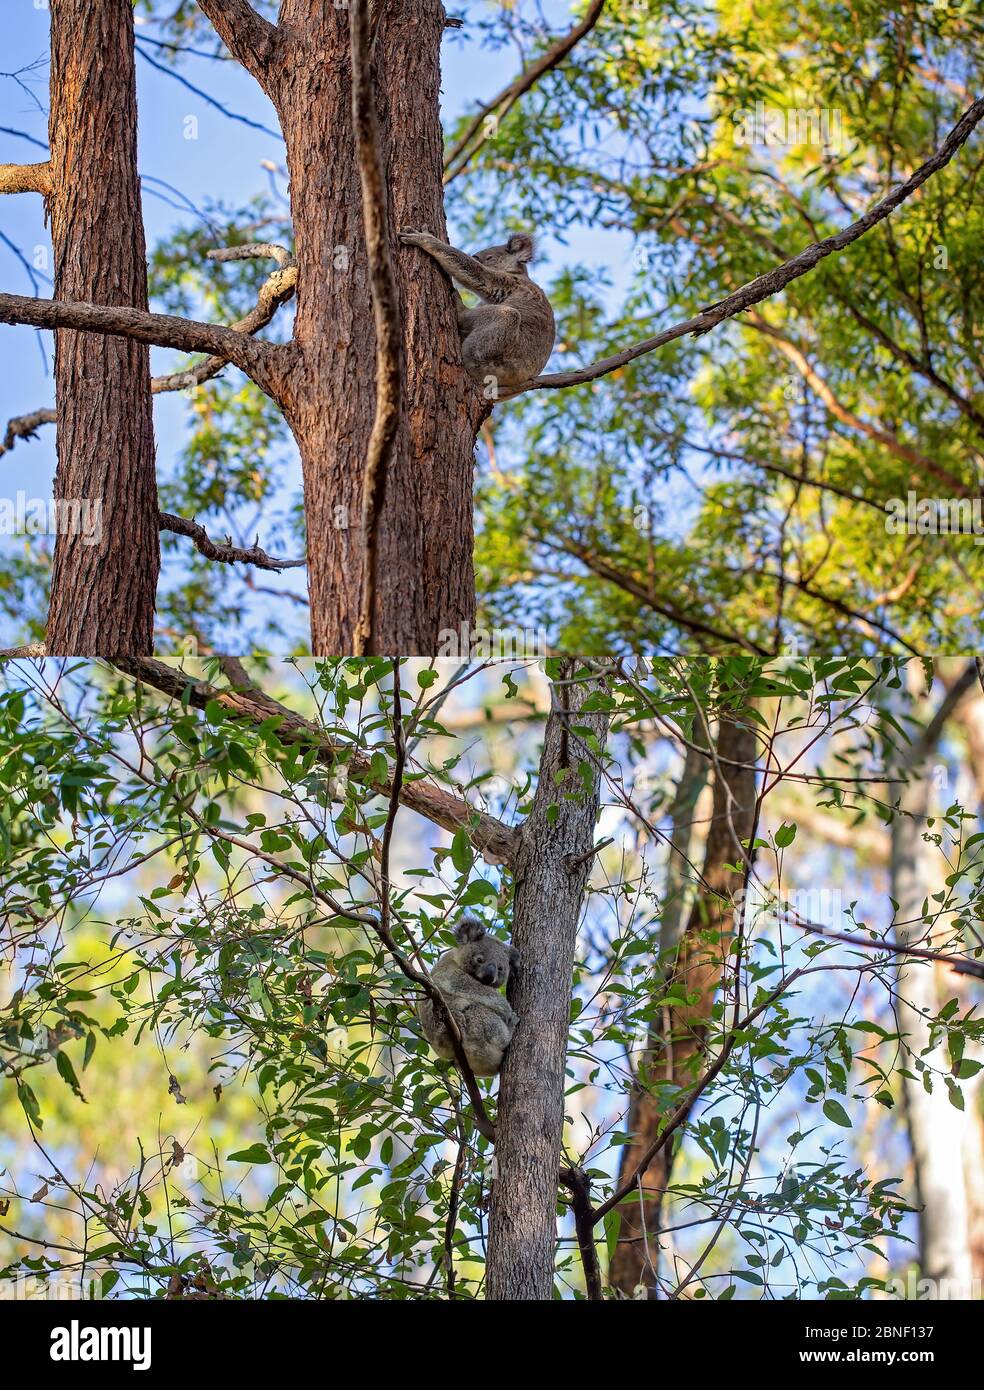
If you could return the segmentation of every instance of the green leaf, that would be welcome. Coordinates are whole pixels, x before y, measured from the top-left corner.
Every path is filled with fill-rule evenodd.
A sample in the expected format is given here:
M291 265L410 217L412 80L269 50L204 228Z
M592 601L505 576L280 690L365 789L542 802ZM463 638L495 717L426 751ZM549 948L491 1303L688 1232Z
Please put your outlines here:
M454 835L451 848L451 859L454 866L460 874L465 875L470 871L474 858L474 852L467 835L464 830L459 829Z
M622 1222L621 1214L617 1208L613 1208L604 1216L604 1231L609 1264L613 1258L618 1240Z
M823 1103L823 1114L834 1123L845 1128L852 1128L852 1121L844 1108L837 1100L831 1099Z
M17 1094L23 1109L30 1123L37 1129L43 1128L43 1123L39 1106L36 1095L27 1083L19 1079L17 1083Z
M265 1146L257 1142L249 1148L232 1153L227 1156L227 1161L232 1161L255 1164L265 1164L273 1161Z
M58 1073L65 1082L80 1099L84 1098L74 1067L67 1053L60 1049L56 1055L56 1068Z
M960 1061L955 1074L958 1080L964 1080L969 1079L974 1076L982 1069L983 1063L969 1059L964 1059Z
M952 1077L946 1077L946 1084L951 1105L960 1111L964 1111L965 1107L963 1092L956 1082Z

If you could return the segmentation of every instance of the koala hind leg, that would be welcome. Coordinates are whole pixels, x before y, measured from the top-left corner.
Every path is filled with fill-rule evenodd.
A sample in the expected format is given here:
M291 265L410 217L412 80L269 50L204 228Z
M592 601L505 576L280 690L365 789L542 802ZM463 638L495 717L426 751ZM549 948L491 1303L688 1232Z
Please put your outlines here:
M476 1004L465 1008L460 1015L463 1047L473 1072L477 1077L489 1077L497 1074L502 1064L503 1055L510 1042L515 1024L507 1022L496 1010L484 1004Z
M510 306L483 304L471 309L460 308L458 312L459 331L461 335L463 363L470 375L481 381L488 374L498 375L497 368L508 360L512 341L520 326L521 316L518 310Z

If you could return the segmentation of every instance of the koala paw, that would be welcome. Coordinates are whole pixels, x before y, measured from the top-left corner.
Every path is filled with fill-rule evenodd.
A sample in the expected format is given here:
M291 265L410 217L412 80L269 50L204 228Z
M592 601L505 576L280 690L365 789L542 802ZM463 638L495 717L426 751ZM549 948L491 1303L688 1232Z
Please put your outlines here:
M408 229L401 229L399 233L399 239L403 244L414 245L419 245L423 242L433 239L430 233Z

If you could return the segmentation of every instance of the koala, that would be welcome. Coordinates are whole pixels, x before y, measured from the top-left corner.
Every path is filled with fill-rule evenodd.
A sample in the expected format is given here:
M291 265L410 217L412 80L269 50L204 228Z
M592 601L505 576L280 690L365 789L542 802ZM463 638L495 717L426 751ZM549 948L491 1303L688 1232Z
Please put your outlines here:
M443 953L433 971L432 976L460 1030L464 1052L476 1077L490 1077L498 1074L518 1018L500 990L518 964L519 953L496 937L486 934L484 926L474 918L464 918L454 933L460 944ZM429 997L418 1004L417 1015L424 1033L436 1054L445 1059L455 1058L450 1033Z
M489 247L472 257L425 232L403 230L399 237L404 244L416 246L435 259L451 278L486 302L469 309L457 295L456 306L464 367L472 378L483 384L490 376L501 386L516 387L538 375L550 357L555 338L554 314L545 292L529 278L526 267L533 255L534 240L526 234L515 234L503 245Z

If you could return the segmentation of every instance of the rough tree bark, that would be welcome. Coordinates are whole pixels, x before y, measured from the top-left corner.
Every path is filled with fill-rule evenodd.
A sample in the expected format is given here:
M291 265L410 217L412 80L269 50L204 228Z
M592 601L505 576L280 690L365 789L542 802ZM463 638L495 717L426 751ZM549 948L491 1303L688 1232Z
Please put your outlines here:
M580 729L589 729L603 748L608 716L595 712L578 714L593 686L558 686L554 690L559 699L547 721L537 786L529 816L523 824L517 856L513 940L520 953L520 969L509 996L519 1019L500 1077L495 1150L496 1178L492 1188L485 1297L491 1300L549 1300L553 1295L558 1189L564 1117L565 1073L576 938L585 885L590 871L599 797L599 758L596 749L586 754ZM589 786L585 786L578 766L590 766ZM555 774L567 766L567 777L558 785Z
M639 1070L640 1080L648 1076L685 1088L696 1081L711 1012L724 976L734 919L733 895L743 887L744 874L731 867L741 859L735 837L745 843L753 838L756 807L755 759L756 743L753 728L722 719L716 742L717 754L723 765L724 782L715 772L711 823L706 842L702 885L688 918L669 977L669 985L680 984L684 993L698 995L693 1006L669 1008L650 1031ZM613 1287L630 1298L641 1285L648 1297L655 1297L662 1200L671 1175L674 1154L672 1142L660 1150L649 1165L637 1200L623 1201L618 1239L610 1262L609 1279ZM633 1139L621 1149L619 1183L632 1173L656 1136L663 1113L642 1083L632 1089L627 1127ZM751 765L743 768L730 766L723 760Z
M59 508L46 639L47 652L58 655L150 654L152 647L157 582L160 566L159 526L148 346L125 338L58 329L55 342L57 462L54 495ZM147 309L147 277L137 162L137 120L132 0L51 0L50 211L56 299ZM72 502L96 502L101 509L99 542L91 545L72 523Z
M295 343L282 402L303 461L313 653L323 655L351 652L363 564L363 541L359 521L365 460L375 405L373 366L375 347L351 110L348 18L346 10L314 0L285 0L281 13L279 47L268 88L279 114L287 148L298 271ZM394 251L404 335L406 374L403 408L380 517L374 650L405 655L436 653L441 631L473 620L472 491L475 438L489 405L463 372L451 290L433 261L410 247ZM388 238L395 249L400 227L429 230L446 239L442 181L442 134L439 116L440 51L445 15L439 0L380 7L373 65L383 161L388 177Z

